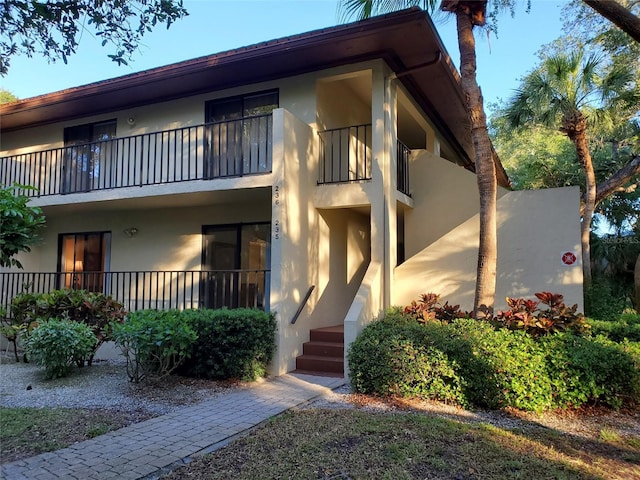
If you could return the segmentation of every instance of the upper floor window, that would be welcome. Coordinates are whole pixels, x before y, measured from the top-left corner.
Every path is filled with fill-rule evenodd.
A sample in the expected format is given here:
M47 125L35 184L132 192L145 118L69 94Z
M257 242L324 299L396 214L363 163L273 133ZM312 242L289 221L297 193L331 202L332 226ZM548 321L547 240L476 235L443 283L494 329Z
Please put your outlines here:
M209 101L206 104L205 111L206 109L205 120L207 123L231 120L268 114L279 106L278 91L269 91Z
M106 121L86 124L65 128L64 133L65 152L63 166L62 185L61 192L66 193L88 191L98 187L101 183L100 179L105 176L105 172L112 150L111 142L103 143L116 136L116 119Z
M271 168L272 132L272 119L271 112L278 107L278 91L269 91L209 101L205 106L206 134L204 171L206 177L212 178L270 172Z

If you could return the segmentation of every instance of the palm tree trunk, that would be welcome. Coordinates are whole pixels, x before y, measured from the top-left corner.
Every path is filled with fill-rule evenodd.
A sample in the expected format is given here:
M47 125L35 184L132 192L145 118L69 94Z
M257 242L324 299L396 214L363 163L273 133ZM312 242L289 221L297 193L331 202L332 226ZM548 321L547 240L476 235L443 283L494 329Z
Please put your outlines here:
M563 129L573 143L575 147L577 155L585 173L585 181L584 208L582 217L581 228L582 259L583 265L583 286L588 289L592 284L590 253L590 239L591 225L596 203L596 180L591 156L588 147L586 132L586 118L579 112L574 112L574 115L563 120Z
M634 280L635 302L635 308L637 313L640 314L640 253L636 260L634 272Z
M471 130L474 147L476 174L480 199L480 228L476 286L474 301L474 317L479 318L492 311L495 299L497 254L497 185L496 172L490 138L488 133L482 95L476 79L476 56L472 17L469 12L462 9L456 9L457 26L460 56L461 85L466 98L471 124Z
M640 19L629 10L617 2L612 0L583 0L584 3L588 5L600 14L609 20L630 36L637 42L640 42Z

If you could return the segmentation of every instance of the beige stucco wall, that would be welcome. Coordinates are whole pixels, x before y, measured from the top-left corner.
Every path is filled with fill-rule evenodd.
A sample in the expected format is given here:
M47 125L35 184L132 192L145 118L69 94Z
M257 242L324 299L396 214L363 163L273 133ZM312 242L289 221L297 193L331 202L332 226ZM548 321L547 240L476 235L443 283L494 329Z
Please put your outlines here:
M405 218L405 248L406 258L411 257L478 212L479 199L476 176L462 167L436 156L429 151L413 151L410 160L410 176L413 204L413 209L408 209ZM499 187L498 196L504 195L507 191Z
M315 302L316 296L312 297L303 310L300 319L294 326L290 323L310 286L317 284L318 274L317 258L319 249L317 227L318 215L310 200L315 178L311 173L317 168L317 136L312 128L284 110L278 109L274 113L273 168L274 183L272 189L271 208L272 226L271 267L271 311L275 312L278 324L276 339L277 352L271 366L271 373L277 375L295 369L295 358L300 352L301 346L309 327L306 320Z
M249 222L261 222L270 220L269 202L265 201L231 205L221 204L180 208L170 208L135 210L117 210L81 213L69 213L47 216L47 226L42 235L42 243L33 249L33 254L20 256L25 262L25 271L35 271L52 272L56 271L58 252L58 235L64 233L94 232L105 231L111 232L111 271L156 270L199 270L201 266L202 240L202 225L210 225ZM123 231L130 227L136 227L139 233L133 238L127 237Z
M276 313L278 322L277 353L271 368L271 374L282 374L295 368L295 358L302 353L302 344L309 339L309 329L338 324L343 321L364 276L370 257L369 216L347 208L341 209L318 210L314 203L316 183L318 140L316 132L287 111L280 109L274 112L274 183L272 193L271 309ZM311 285L315 287L310 298L303 308L295 324L290 323Z
M362 82L368 90L356 93L350 86L350 81L354 77L347 75L320 79L316 84L317 111L317 129L323 130L371 123L371 105L364 102L361 96L365 98L371 98L371 71L358 72L358 77L363 78Z
M575 187L553 189L509 192L498 200L498 258L495 308L506 308L506 296L532 298L535 292L548 291L564 294L567 304L578 304L580 311L583 307L579 204L579 189ZM395 269L396 294L393 299L393 304L404 305L418 298L421 293L431 292L440 294L443 299L469 310L473 307L479 225L479 219L476 215L455 228L441 238L426 247ZM562 263L562 255L566 252L573 252L579 260L570 267Z
M42 126L11 132L3 133L0 149L0 156L54 148L63 146L63 133L65 127L113 119L117 119L116 135L122 137L200 124L204 123L205 101L278 88L280 107L288 110L304 122L315 127L317 119L316 96L316 85L319 80L328 77L342 76L369 70L380 62L363 62L356 64L323 70L274 81L252 84L149 105ZM133 126L128 123L129 117L134 119ZM343 91L343 98L349 92ZM346 106L350 100L346 98Z

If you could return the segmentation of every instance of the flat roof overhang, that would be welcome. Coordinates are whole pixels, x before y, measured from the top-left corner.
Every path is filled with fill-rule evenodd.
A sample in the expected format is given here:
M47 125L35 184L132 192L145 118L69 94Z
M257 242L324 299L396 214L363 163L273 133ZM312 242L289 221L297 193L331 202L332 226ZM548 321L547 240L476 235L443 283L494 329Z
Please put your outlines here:
M247 84L263 82L356 62L380 58L386 62L427 114L435 125L461 156L466 168L475 171L472 138L459 76L429 16L418 7L353 23L309 32L185 61L14 102L0 106L1 133L93 115L101 114ZM508 186L508 179L496 155L499 184Z

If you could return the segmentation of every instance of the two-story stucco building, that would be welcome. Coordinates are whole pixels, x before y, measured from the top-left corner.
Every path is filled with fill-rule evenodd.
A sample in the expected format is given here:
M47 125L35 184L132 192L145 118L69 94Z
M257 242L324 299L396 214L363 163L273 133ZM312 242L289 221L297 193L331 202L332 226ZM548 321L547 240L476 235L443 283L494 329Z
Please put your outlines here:
M30 254L19 257L25 269L0 271L0 304L6 304L26 285L31 292L59 288L82 288L110 293L130 309L256 306L278 314L277 354L271 371L277 375L294 369L313 328L344 326L344 344L351 342L363 326L388 306L405 304L422 293L434 292L468 309L472 306L478 238L478 199L470 129L458 75L429 17L417 8L393 14L289 37L10 103L1 107L0 185L19 183L37 186L31 203L42 207L48 222L42 241ZM562 253L580 250L578 190L558 189L541 192L511 192L501 187L499 205L498 307L506 296L529 296L541 290L562 292L569 302L582 304L581 266L562 264ZM505 188L509 182L496 156L500 184Z

